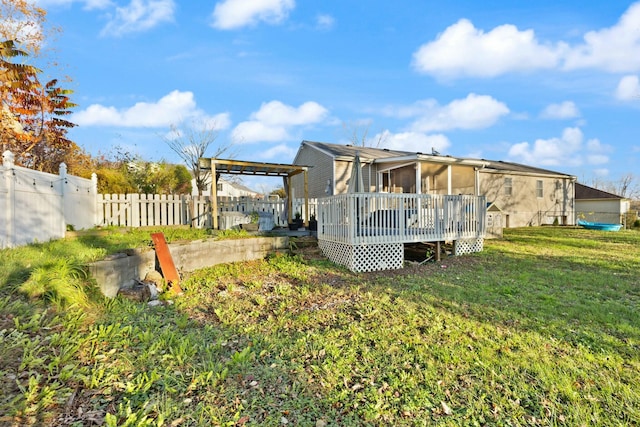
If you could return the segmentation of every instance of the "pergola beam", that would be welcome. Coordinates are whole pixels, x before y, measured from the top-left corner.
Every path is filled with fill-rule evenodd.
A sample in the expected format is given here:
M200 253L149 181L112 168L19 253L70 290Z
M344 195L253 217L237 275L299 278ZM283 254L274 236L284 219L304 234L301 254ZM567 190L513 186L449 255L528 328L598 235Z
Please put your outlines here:
M228 159L208 158L199 158L199 167L204 170L211 170L212 180L211 190L212 204L212 225L214 229L218 229L217 208L217 174L225 173L229 174L274 177L285 177L289 178L304 173L305 222L308 225L309 217L308 184L308 166L302 166L298 165L242 161ZM291 183L289 183L288 206L288 222L291 222L292 216L292 212Z

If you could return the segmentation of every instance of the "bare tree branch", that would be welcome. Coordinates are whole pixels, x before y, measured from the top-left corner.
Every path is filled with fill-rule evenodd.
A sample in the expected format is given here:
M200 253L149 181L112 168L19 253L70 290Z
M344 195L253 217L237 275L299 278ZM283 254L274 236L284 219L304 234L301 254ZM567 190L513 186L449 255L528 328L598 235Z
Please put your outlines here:
M370 127L372 123L371 119L366 121L360 121L353 123L343 123L343 130L348 137L352 145L356 146L381 148L386 141L388 134L382 131L377 135L375 140L368 138ZM360 130L360 126L365 127Z
M632 173L627 173L616 181L609 181L597 179L593 181L592 187L623 197L634 200L640 199L640 184Z
M231 151L234 143L231 142L224 145L216 144L218 136L218 131L215 124L203 121L193 123L185 129L180 128L176 125L172 125L168 134L162 138L172 150L184 161L194 177L198 194L201 195L206 188L207 182L212 182L210 170L204 170L200 168L199 159L205 157L209 157L218 158L225 154L229 158L233 158L235 154ZM206 154L211 148L214 153Z

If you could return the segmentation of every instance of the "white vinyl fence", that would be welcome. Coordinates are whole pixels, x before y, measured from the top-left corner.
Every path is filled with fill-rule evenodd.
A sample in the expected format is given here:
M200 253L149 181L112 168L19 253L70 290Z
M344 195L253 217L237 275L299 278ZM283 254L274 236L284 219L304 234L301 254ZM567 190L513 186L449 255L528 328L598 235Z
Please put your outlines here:
M60 164L59 175L41 172L14 165L14 155L6 150L2 156L3 162L0 168L0 249L27 244L38 241L42 242L64 237L67 223L75 228L91 228L96 224L97 218L96 213L97 179L94 175L91 180L66 174L66 164Z

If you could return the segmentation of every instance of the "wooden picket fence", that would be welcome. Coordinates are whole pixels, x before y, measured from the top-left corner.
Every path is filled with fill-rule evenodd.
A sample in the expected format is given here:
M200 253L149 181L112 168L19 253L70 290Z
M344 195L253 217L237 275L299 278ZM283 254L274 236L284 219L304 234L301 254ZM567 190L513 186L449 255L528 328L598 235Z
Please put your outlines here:
M212 227L211 213L212 205L210 196L174 195L142 194L99 194L97 203L98 207L98 221L96 225L107 226L111 225L126 227L189 225L199 228ZM223 212L236 212L242 214L248 214L254 211L272 214L275 226L287 226L286 212L286 199L271 200L257 199L246 197L218 197L218 216ZM295 199L293 205L294 212L299 212L304 216L304 199ZM310 215L315 214L317 202L316 198L309 201Z

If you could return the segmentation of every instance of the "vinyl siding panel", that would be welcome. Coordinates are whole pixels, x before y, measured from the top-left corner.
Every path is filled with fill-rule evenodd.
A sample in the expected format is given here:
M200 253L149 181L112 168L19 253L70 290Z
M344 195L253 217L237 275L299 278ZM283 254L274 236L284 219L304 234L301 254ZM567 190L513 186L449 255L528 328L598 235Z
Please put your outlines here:
M333 182L333 159L328 155L318 150L306 146L302 146L298 153L294 164L299 165L306 165L311 166L308 171L308 189L310 198L317 198L326 196L325 190L327 186L327 181L330 180ZM304 187L303 174L292 177L292 184L295 191L295 197L300 198L304 197Z
M508 218L505 222L510 227L532 226L553 224L556 218L559 224L574 224L575 216L572 202L574 193L573 184L570 179L551 177L502 173L491 173L480 171L480 194L486 196L488 202L492 202L501 209ZM512 195L505 194L505 178L511 178L512 188ZM537 181L542 181L543 197L537 197Z

